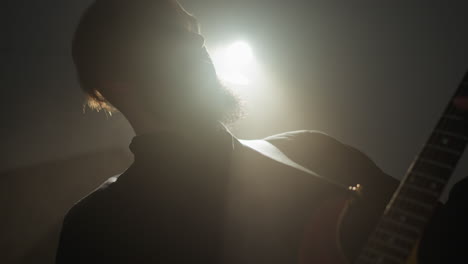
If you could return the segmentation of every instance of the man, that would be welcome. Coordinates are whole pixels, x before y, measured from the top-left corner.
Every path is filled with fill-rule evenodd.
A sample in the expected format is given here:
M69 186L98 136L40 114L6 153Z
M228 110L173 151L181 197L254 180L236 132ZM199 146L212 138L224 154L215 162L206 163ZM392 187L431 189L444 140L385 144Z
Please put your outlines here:
M174 0L96 0L82 17L73 41L73 57L81 85L88 97L89 106L98 110L119 111L127 118L135 132L130 148L136 158L131 167L119 177L110 179L94 192L77 203L68 213L64 221L56 263L294 263L300 259L300 249L304 247L304 229L315 210L325 198L349 195L346 186L364 185L362 199L352 205L344 221L341 236L344 251L349 258L355 257L397 185L397 181L385 174L362 153L322 133L310 131L294 131L266 138L267 150L250 146L232 135L223 125L239 116L239 106L235 97L219 83L195 18L188 13Z

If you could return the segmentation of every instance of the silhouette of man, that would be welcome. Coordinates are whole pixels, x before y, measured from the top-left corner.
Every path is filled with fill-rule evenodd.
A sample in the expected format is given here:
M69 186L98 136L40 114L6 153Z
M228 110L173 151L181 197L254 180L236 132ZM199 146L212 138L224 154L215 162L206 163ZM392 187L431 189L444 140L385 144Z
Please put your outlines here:
M327 196L348 195L347 186L359 184L365 186L362 199L353 205L344 221L341 236L344 251L351 258L355 257L397 185L397 181L384 173L363 154L323 133L311 131L294 131L268 137L264 139L278 156L272 155L245 144L229 132L225 125L239 116L238 100L220 84L201 35L197 21L174 0L95 0L84 14L77 28L73 42L73 57L81 86L86 93L89 107L99 110L119 111L128 119L136 134L129 146L135 157L134 163L118 178L111 178L95 191L77 203L67 214L64 221L56 259L57 263L267 263L293 263L298 261L304 236L304 229L315 209Z

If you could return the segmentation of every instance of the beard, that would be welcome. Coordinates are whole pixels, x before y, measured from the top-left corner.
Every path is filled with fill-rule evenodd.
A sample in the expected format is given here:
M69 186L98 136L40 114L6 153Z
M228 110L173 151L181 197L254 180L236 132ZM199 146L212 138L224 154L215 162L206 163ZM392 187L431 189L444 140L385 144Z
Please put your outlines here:
M196 56L184 56L183 60L172 57L167 59L165 64L155 67L147 67L151 70L151 74L147 74L144 79L146 79L143 85L142 104L147 112L151 112L156 117L166 122L185 126L189 125L194 126L210 124L220 122L225 125L229 125L235 122L243 116L242 101L239 96L221 82L218 78L213 64L204 46L202 52L198 52L194 54Z

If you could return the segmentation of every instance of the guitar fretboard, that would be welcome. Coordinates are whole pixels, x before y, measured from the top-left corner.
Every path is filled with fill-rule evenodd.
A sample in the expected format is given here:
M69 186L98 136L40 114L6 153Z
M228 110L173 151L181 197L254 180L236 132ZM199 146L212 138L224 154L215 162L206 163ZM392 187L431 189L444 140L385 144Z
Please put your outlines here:
M468 141L468 128L466 120L466 114L456 108L452 102L456 96L465 95L468 90L468 74L466 74L461 84L432 133L423 149L413 163L391 200L374 232L355 263L360 264L398 264L405 263L420 238L436 207L438 200L455 169L458 162L464 151Z

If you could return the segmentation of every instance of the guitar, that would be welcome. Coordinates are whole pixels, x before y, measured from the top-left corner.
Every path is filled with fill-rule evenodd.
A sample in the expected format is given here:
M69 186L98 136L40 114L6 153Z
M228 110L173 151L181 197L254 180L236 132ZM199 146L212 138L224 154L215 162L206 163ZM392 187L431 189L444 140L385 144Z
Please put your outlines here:
M422 150L410 167L406 175L392 197L376 227L358 256L352 263L359 264L391 264L416 263L416 256L417 246L424 230L435 210L439 199L467 145L468 139L468 128L466 120L466 113L454 105L455 98L468 95L468 72L464 78ZM312 250L301 257L300 263L305 264L319 263L324 264L339 264L350 263L341 251L338 240L338 227L349 202L349 198L343 197L327 203L327 209L321 211L321 215L312 220L314 230L307 231L314 234L314 241L309 241L308 249ZM357 191L359 187L349 187Z

